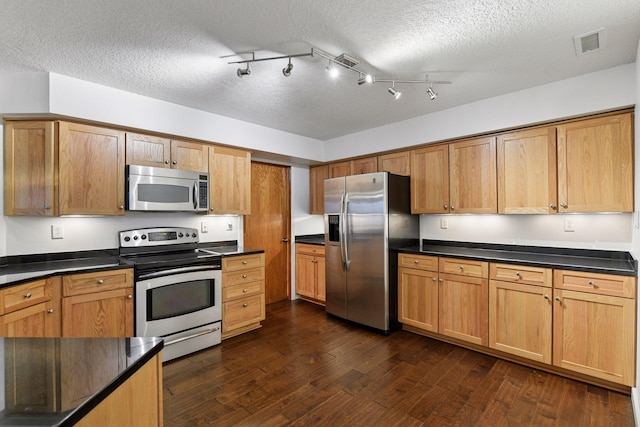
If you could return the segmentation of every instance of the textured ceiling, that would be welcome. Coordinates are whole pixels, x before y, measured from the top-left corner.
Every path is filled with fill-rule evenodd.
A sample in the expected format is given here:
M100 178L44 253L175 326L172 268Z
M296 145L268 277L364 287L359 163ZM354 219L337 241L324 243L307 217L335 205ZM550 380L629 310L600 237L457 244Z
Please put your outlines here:
M319 0L57 0L0 0L0 71L50 71L238 119L323 140L398 121L482 99L635 61L640 31L640 2L636 0ZM451 80L452 84L434 86L440 97L431 102L425 94L426 85L395 85L404 95L397 101L386 92L389 84L357 85L357 74L345 69L337 79L329 79L325 70L328 61L319 57L293 58L294 72L287 79L281 72L287 60L252 63L251 75L241 79L236 76L237 67L226 62L248 58L228 55L254 51L257 58L308 52L312 46L334 55L345 53L361 61L357 66L381 79L422 80L427 73L432 80ZM605 27L609 39L606 48L577 57L572 37Z

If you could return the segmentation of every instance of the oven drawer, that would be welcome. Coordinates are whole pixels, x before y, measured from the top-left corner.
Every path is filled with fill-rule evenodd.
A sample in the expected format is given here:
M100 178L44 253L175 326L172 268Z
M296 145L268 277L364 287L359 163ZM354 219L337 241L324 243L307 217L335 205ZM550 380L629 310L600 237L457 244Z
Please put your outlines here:
M250 283L246 284L242 284L230 286L224 286L222 290L222 300L225 302L239 298L255 295L257 295L264 292L264 280L254 281Z
M264 253L258 253L260 254L245 255L241 256L223 257L222 262L222 268L223 272L237 271L247 269L258 268L264 266Z
M223 313L222 317L223 325L223 333L228 332L233 329L240 328L253 324L265 319L265 307L264 294L238 299L232 301L223 303Z
M223 287L233 286L235 285L244 284L256 281L263 281L265 278L265 272L264 268L257 268L253 269L223 274Z
M88 273L75 274L63 276L63 296L68 296L92 293L119 289L130 288L134 287L133 273L133 269L119 269L117 270L112 270Z

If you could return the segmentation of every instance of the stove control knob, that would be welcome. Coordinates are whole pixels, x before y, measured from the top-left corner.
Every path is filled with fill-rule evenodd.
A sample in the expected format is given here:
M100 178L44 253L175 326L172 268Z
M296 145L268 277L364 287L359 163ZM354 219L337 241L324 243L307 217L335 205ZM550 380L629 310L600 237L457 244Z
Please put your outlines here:
M197 234L196 233L192 233L192 237L195 238L197 237Z
M128 236L125 236L124 239L125 242L128 242L132 239Z
M182 238L183 237L183 233L181 231L178 235L179 238Z
M143 234L141 237L142 240L146 240L147 238L147 236Z
M136 234L133 238L134 240L138 240L138 236Z

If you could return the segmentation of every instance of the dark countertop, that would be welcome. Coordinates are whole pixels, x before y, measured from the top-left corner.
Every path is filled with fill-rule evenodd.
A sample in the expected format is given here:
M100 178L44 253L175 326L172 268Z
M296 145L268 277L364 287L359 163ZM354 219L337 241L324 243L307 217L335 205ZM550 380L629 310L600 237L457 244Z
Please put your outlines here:
M304 235L296 236L295 239L295 243L313 244L316 245L324 245L324 234L314 234L312 235Z
M630 276L637 276L638 270L638 263L628 252L599 250L558 248L512 245L423 240L422 247L418 246L397 249L398 252L423 254L424 255L448 256L466 259L482 260L525 265L600 273L616 274Z
M136 372L154 356L163 349L163 339L150 337L134 338L0 338L0 349L3 354L4 370L0 371L2 382L0 386L5 387L5 400L0 415L0 425L23 426L72 426L76 423ZM33 401L37 402L38 406L27 404ZM88 396L73 401L81 395Z

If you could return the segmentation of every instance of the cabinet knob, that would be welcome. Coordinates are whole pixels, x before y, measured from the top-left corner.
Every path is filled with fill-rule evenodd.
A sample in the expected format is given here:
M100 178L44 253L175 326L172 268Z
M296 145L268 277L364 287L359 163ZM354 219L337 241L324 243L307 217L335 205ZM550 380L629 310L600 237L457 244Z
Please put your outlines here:
M33 295L29 292L28 292L24 294L24 298L29 298Z
M434 277L433 276L432 281L436 282L434 281L436 281L438 280Z
M243 289L242 291L243 293L247 293L248 291L248 289Z
M445 204L444 207L445 211L446 210L448 209L448 205Z
M561 202L560 205L562 208L567 208L567 204L566 204L563 202Z
M443 279L440 278L439 281L441 284L443 281Z
M464 266L462 265L459 266L459 267L462 272L464 270Z
M548 295L544 295L544 297L546 300L550 300L550 297Z
M244 308L248 307L248 303L243 303L243 307L246 307Z
M419 260L415 259L417 260L414 260L414 264L419 264Z
M119 205L119 209L122 210L124 209L124 205L120 204L122 205Z
M452 205L450 208L451 211L455 210L455 207Z
M175 165L177 164L177 161L172 161L172 164Z
M590 286L595 286L595 284L593 280L589 280L588 283Z
M243 266L244 265L248 264L247 263L246 259L245 261L242 261Z
M104 280L102 279L100 279L96 282L101 285L102 284L104 284Z
M49 210L51 208L49 206L45 204L43 207L45 210Z
M560 297L555 297L555 300L559 302L561 302L561 301Z
M245 274L243 274L242 278L246 278L249 277Z
M54 313L54 309L49 309L48 308L47 313L51 314Z
M133 299L133 295L132 294L128 294L127 297L127 299Z
M165 164L169 164L170 163L169 160L165 160L164 162Z
M521 278L521 276L520 272L516 272L515 275L518 277L516 278Z
M553 210L556 210L557 209L555 203L554 205L553 203L549 205L549 208Z

